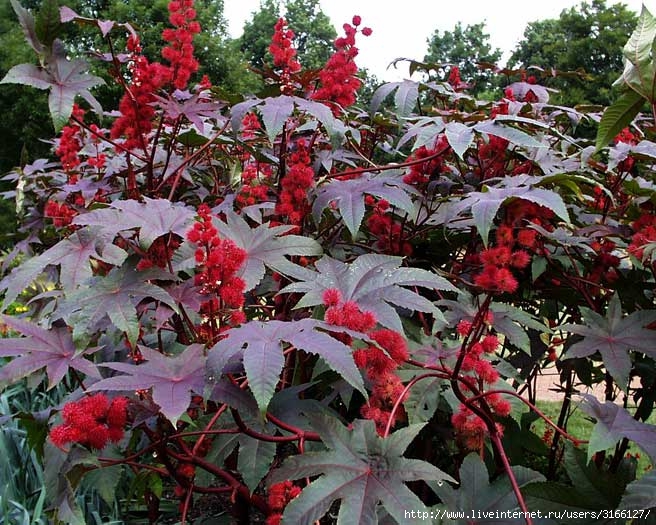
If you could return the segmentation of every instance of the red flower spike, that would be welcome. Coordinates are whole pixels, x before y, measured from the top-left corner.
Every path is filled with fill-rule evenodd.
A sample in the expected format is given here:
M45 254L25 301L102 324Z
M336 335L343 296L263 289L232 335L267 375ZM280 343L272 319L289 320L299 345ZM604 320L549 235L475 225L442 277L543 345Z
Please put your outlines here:
M63 448L67 443L74 442L95 449L101 449L105 447L108 441L117 442L122 439L127 418L127 406L129 402L126 398L115 398L110 404L105 394L97 394L80 399L78 402L67 403L62 410L62 416L64 423L53 428L50 432L50 437L54 445Z

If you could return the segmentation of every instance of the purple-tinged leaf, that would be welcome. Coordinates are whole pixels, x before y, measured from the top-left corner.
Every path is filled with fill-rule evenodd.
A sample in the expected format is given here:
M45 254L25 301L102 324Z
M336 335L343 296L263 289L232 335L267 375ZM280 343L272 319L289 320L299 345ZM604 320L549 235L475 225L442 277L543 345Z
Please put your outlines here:
M157 237L173 232L183 238L194 222L195 210L181 203L175 203L165 199L151 199L145 196L142 202L131 200L121 200L113 202L109 207L94 210L76 217L72 223L80 225L92 225L100 227L102 232L112 239L118 232L139 228L139 238L141 246L147 249Z
M519 100L524 100L527 94L531 91L537 98L539 103L547 103L549 100L549 90L543 86L522 81L511 83L508 87L512 92L515 98Z
M631 366L629 351L640 351L656 359L656 331L644 328L649 324L656 321L656 310L642 311L637 311L625 317L622 316L622 308L619 298L616 294L610 301L605 317L587 308L581 308L585 324L578 325L567 324L560 326L562 330L583 336L583 340L572 345L567 351L567 357L585 357L600 351L606 369L623 390L626 390Z
M115 26L117 24L113 21L109 20L98 20L97 23L103 37L104 38L108 35Z
M510 513L520 511L516 496L507 475L502 476L490 482L487 467L481 458L473 452L465 458L460 468L459 474L460 488L456 490L446 484L438 484L429 482L429 486L435 491L449 511L470 513L474 509L480 509L482 517L471 522L480 525L489 525L505 523L519 523L523 520L499 520L496 513L500 511ZM521 466L512 466L512 470L517 484L521 487L545 480L544 475ZM468 522L459 520L452 523L464 524Z
M71 22L72 21L79 17L79 16L74 10L67 6L60 6L60 21L63 23Z
M510 200L520 198L535 203L551 210L559 217L569 223L569 215L565 204L559 194L550 190L533 187L540 182L540 178L521 175L514 177L506 177L502 179L498 186L485 186L483 192L471 192L463 199L453 205L452 212L458 214L470 209L476 227L485 245L487 246L490 229L501 205Z
M208 355L208 369L210 374L216 376L222 374L227 365L238 359L242 360L250 388L261 411L265 411L275 391L284 364L283 347L288 344L300 350L321 356L333 370L337 372L350 384L366 396L362 377L353 360L351 348L332 337L323 331L335 330L335 327L318 320L304 319L293 322L271 321L266 322L252 321L228 331L227 337L213 346Z
M72 112L75 97L79 95L89 104L96 114L102 116L102 107L89 90L94 87L105 84L103 79L88 73L88 64L82 60L69 60L62 56L56 56L53 62L47 65L51 76L50 96L48 100L50 112L56 131L61 130L68 122Z
M459 122L447 122L445 129L445 135L449 144L457 155L462 159L464 154L473 142L474 137L474 133L473 129Z
M126 374L103 379L91 386L88 390L93 391L130 391L152 388L153 401L159 405L161 412L175 426L179 418L189 407L191 400L191 391L202 396L205 385L205 364L204 347L200 344L192 344L177 356L169 357L147 347L139 346L141 353L147 361L138 365L123 363L105 363L101 365Z
M295 235L285 235L294 227L285 225L273 227L266 223L253 228L240 216L232 212L226 212L226 222L216 220L212 222L217 228L221 237L232 240L236 245L246 251L247 259L240 271L240 277L244 279L247 291L258 285L265 273L265 266L285 275L293 275L304 269L288 260L286 256L317 256L322 254L322 248L316 241L307 237Z
M649 510L656 509L656 470L651 470L645 473L641 478L635 480L628 485L618 507L618 510L635 510L645 512L645 519Z
M391 204L408 213L413 213L413 202L409 195L417 193L413 188L402 181L402 175L386 173L377 175L370 173L366 173L357 179L343 180L334 179L323 185L317 189L317 196L313 204L313 214L317 223L321 221L321 213L334 202L352 236L356 237L365 213L365 195L368 194L386 200Z
M546 148L547 144L542 143L530 135L523 131L513 127L500 124L494 120L490 121L486 121L475 125L474 129L479 132L503 138L514 144L525 147L538 148Z
M0 84L13 83L27 85L39 89L49 89L51 86L51 81L47 71L33 64L19 64L10 69L0 83Z
M419 498L405 485L405 481L427 480L456 482L451 477L427 462L403 457L403 453L424 425L413 425L397 431L387 438L379 436L372 421L355 420L351 429L342 426L336 419L312 414L307 414L313 427L320 435L328 451L312 452L288 457L279 468L274 470L268 478L269 484L308 477L319 476L288 504L283 515L283 521L300 525L310 525L325 515L335 501L340 500L338 523L357 523L361 525L373 525L378 523L377 512L379 504L399 523L407 523L407 518L404 513L406 509L427 510Z
M370 108L370 115L373 116L378 110L383 101L396 89L400 86L401 82L391 82L383 84L376 89L371 99Z
M257 439L242 433L239 437L239 449L237 469L242 475L245 482L252 494L258 486L260 482L268 473L276 454L276 443Z
M174 120L184 117L195 126L199 133L203 133L204 127L203 118L215 118L220 117L220 110L222 105L217 102L213 102L201 99L201 95L195 94L189 98L181 101L172 96L166 98L157 96L156 99L167 117Z
M296 307L311 307L323 304L323 293L329 289L339 289L344 301L354 301L364 310L373 312L381 324L403 334L400 316L390 304L416 311L428 312L443 320L441 314L434 304L417 293L407 290L397 293L401 286L418 286L431 289L450 291L456 291L455 287L445 279L429 271L416 268L400 268L403 258L377 254L368 254L359 257L349 264L325 256L315 264L317 272L307 271L307 276L301 281L288 285L280 293L304 293Z
M394 98L396 113L399 117L404 117L411 114L416 105L419 93L418 83L407 79L399 83L398 88L396 91Z
M656 425L648 424L635 420L626 409L608 400L603 404L599 402L595 396L588 394L580 394L584 401L579 406L584 412L595 419L596 423L589 438L588 449L588 461L590 461L595 452L605 450L615 445L620 439L625 438L629 439L639 446L644 452L648 454L652 462L656 461Z
M34 51L39 55L43 53L45 49L37 36L35 20L31 12L24 8L22 6L17 0L10 0L12 7L18 18L19 23L22 29L27 42Z
M59 328L45 329L35 324L10 316L1 315L0 320L9 327L21 333L27 337L0 339L0 357L19 356L0 368L0 384L13 383L45 366L49 381L49 388L56 386L62 379L71 367L88 376L97 378L101 377L95 365L83 357L98 350L98 348L89 348L79 353L74 346L70 331L66 327Z
M162 302L177 312L177 304L164 289L148 282L148 272L139 272L134 269L124 267L112 269L106 276L94 276L75 290L66 294L56 310L74 329L74 334L83 334L105 328L107 317L115 327L124 332L132 343L136 343L139 333L139 323L136 310L136 305L146 298Z
M84 228L75 232L38 256L28 260L14 270L0 282L0 290L5 290L4 305L8 306L49 266L60 266L60 282L65 292L70 291L93 276L89 258L95 258L116 265L122 264L127 256L126 252L111 243L111 238L94 228Z
M286 96L280 96L278 97L265 99L264 104L258 107L261 114L263 123L270 142L273 144L276 138L282 131L285 123L292 114L294 110L294 98Z

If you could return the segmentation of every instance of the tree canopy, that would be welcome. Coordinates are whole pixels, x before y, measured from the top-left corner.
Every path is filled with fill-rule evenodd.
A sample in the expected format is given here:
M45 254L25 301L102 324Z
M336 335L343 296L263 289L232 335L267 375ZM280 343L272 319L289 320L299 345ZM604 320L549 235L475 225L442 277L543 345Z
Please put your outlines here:
M497 47L493 49L489 42L490 35L485 31L485 22L464 26L459 21L452 31L441 32L437 29L428 40L428 51L424 58L425 62L454 65L459 68L463 81L474 84L470 90L475 95L490 88L493 74L488 71L480 69L477 64L481 62L496 63L501 59L502 52Z
M300 62L305 68L318 69L324 65L333 51L333 42L337 34L328 16L324 14L320 7L318 0L287 0L282 3L277 0L262 0L259 10L253 13L251 19L245 23L243 33L239 39L240 47L246 58L253 66L260 67L267 61L269 45L274 32L274 25L280 16L284 16L295 35L293 42Z
M593 0L562 11L559 18L536 21L528 24L523 37L509 60L509 66L552 68L560 73L578 71L581 75L556 76L549 84L561 92L553 98L564 105L580 103L608 104L613 99L611 86L623 69L622 49L637 22L637 16L623 4L606 5L605 0Z

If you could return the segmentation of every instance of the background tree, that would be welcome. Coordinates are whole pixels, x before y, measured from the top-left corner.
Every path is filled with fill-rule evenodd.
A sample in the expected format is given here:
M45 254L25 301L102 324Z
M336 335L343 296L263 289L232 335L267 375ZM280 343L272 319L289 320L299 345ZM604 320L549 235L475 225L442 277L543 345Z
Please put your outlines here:
M288 0L282 3L276 0L262 0L259 11L253 13L251 20L245 23L243 33L239 39L241 51L254 67L260 67L266 62L271 60L267 50L274 32L274 25L280 16L285 16L289 27L295 32L294 45L300 62L304 68L318 69L323 66L333 51L333 42L337 35L329 17L322 12L318 0Z
M541 66L563 72L580 70L587 74L582 76L559 76L548 81L550 86L559 90L553 101L566 105L589 103L607 105L613 98L611 86L623 69L622 49L637 22L637 15L622 4L606 5L605 0L592 0L591 4L583 1L579 6L563 10L558 18L532 22L528 24L522 41L518 44L509 61L509 67Z
M485 22L464 26L459 21L452 31L441 32L437 29L428 40L428 51L424 58L425 62L441 64L452 64L459 67L462 80L468 83L472 83L473 87L468 92L475 95L492 88L494 75L490 71L478 69L477 62L483 62L496 63L501 59L502 53L500 49L491 47L489 40L490 35L485 30Z

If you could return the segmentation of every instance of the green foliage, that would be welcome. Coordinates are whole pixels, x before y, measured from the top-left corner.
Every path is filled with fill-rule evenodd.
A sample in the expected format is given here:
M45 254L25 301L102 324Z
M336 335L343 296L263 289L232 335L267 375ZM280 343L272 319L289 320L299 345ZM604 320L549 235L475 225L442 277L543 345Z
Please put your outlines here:
M443 65L440 69L448 74L449 66L453 65L458 67L463 81L473 84L469 92L476 96L494 86L494 75L489 71L482 70L478 67L478 63L497 64L501 58L502 52L497 48L493 49L489 42L489 34L485 32L485 22L464 26L459 21L452 31L441 32L437 29L428 40L428 50L423 61Z
M95 22L89 5L80 17L67 10L61 28L52 2L34 15L14 3L36 62L10 66L4 79L55 92L56 160L29 161L9 175L21 204L21 240L6 257L0 289L4 296L0 343L2 403L24 384L29 402L3 408L1 450L25 479L24 483L3 467L0 472L14 502L0 500L5 517L82 524L114 519L125 522L212 519L230 512L236 522L405 523L434 510L445 523L494 523L495 512L558 511L544 523L571 523L564 511L608 511L603 523L636 518L621 513L653 504L653 481L626 452L640 446L653 460L655 427L648 422L656 405L655 327L656 147L654 128L654 22L646 9L625 49L624 98L604 113L596 142L577 133L578 125L595 125L599 114L549 103L550 92L524 71L505 71L512 81L499 101L477 101L462 83L408 80L377 87L368 108L344 107L343 91L359 85L349 55L321 71L261 68L262 97L234 97L195 78L181 87L171 77L192 62L152 65L135 50L129 63L120 61L127 25ZM120 108L98 125L97 115L75 109L75 119L64 122L74 102L92 102L102 65L91 71L83 59L86 44L97 45L96 28L111 35L107 58ZM541 414L534 380L546 369L556 370L562 401L556 414ZM116 7L132 18L165 16L163 3ZM287 4L289 15L310 19L316 3ZM202 3L201 23L221 25L217 8ZM584 386L603 392L603 401L585 394L580 409L574 406ZM595 420L586 428L570 419L573 410ZM190 25L175 34L188 43L196 32ZM66 55L58 33L76 43ZM310 96L319 81L327 101ZM653 112L633 118L645 101ZM468 28L484 42L483 25ZM481 512L472 518L446 512ZM412 70L432 66L411 60Z
M285 18L289 27L295 34L293 41L300 63L305 67L311 69L319 69L325 64L333 50L333 42L337 34L330 20L321 9L318 0L285 0L281 9L280 0L262 0L259 11L252 13L252 19L245 23L242 34L238 40L240 48L252 66L260 68L266 64L271 65L272 61L271 56L268 50L274 31L274 25L281 16Z
M636 15L622 3L607 5L605 0L593 0L562 11L558 18L530 22L509 61L509 67L522 66L526 68L533 66L556 71L559 75L547 84L560 92L554 96L555 102L565 105L586 104L608 105L615 97L611 89L613 81L622 67L622 47L633 30L637 21ZM578 75L562 75L570 72L578 72Z

